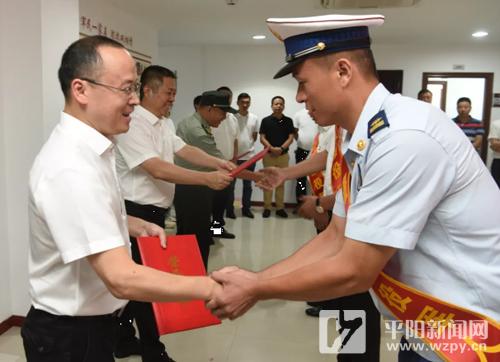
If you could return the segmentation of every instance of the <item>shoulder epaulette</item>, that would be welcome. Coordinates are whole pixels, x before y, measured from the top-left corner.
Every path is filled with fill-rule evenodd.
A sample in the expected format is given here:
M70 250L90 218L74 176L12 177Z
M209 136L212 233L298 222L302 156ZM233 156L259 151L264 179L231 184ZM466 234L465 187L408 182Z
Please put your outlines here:
M389 122L388 122L386 114L384 110L379 111L376 115L372 117L368 123L368 138L370 138L377 132L385 128L390 126Z

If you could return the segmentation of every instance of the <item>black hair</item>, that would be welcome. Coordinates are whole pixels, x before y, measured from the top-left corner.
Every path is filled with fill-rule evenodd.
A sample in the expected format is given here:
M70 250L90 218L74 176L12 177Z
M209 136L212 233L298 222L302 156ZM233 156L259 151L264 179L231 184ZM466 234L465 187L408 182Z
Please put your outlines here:
M65 51L62 57L60 66L58 72L58 76L61 88L65 98L69 100L71 83L74 79L81 78L87 78L92 79L96 78L98 72L103 62L98 50L99 47L107 46L117 48L125 48L122 44L112 39L102 36L90 36L78 40L72 43Z
M167 68L157 65L151 65L144 69L140 80L141 84L140 91L140 99L142 100L144 96L144 87L147 86L155 91L160 87L163 82L163 78L168 78L177 79L176 73Z
M238 103L241 99L247 98L250 98L251 99L250 95L248 93L242 92L244 93L240 93L237 98Z
M468 102L469 104L470 105L471 105L471 101L470 98L466 97L460 97L457 101L457 107L459 103L464 102Z
M232 90L228 87L226 86L222 86L216 89L218 91L226 92L230 94L232 97Z
M282 103L285 104L285 99L281 96L277 95L279 96L274 96L271 101L271 105L273 104L275 99L280 99L284 102Z
M432 95L432 92L428 89L424 88L419 91L417 95L417 99L421 100L424 94L428 93Z

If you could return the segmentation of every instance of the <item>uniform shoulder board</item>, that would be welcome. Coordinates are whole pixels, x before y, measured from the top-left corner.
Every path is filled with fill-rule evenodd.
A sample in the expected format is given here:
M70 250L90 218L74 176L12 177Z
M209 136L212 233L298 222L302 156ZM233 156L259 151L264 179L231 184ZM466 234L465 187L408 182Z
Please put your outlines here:
M377 132L383 129L383 128L390 127L386 114L384 110L379 111L376 115L372 117L368 123L368 138L370 138Z

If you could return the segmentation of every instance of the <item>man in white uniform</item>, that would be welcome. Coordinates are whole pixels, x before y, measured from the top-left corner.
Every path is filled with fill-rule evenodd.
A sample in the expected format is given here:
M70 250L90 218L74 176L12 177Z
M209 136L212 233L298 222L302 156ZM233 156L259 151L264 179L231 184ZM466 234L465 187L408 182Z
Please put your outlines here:
M186 144L171 129L164 116L172 106L176 96L176 75L169 69L157 65L153 65L146 68L141 75L140 103L131 115L132 118L128 132L117 136L117 170L123 192L127 214L152 222L163 228L165 227L165 220L174 198L175 184L201 185L216 189L227 188L232 178L226 174L232 167L229 162L209 155L200 149ZM151 303L131 301L120 317L117 332L118 336L114 357L123 358L133 354L141 354L143 362L171 361L164 346L160 341ZM198 165L220 171L205 172L190 170L173 164L174 155ZM142 263L135 237L131 238L132 256L135 262ZM135 319L140 336L140 342L134 337L135 331L131 321Z
M165 236L162 229L156 225L134 217L127 217L115 168L113 136L128 131L131 113L138 102L136 91L138 87L135 61L121 44L106 37L94 36L77 40L64 53L59 71L59 79L65 98L65 105L60 121L38 155L31 170L29 186L30 251L29 260L29 280L32 305L21 331L27 361L64 361L113 362L113 315L126 304L126 300L165 301L196 299L208 299L218 285L208 277L185 277L161 272L134 263L130 257L129 236L159 235L165 248Z
M334 124L348 130L342 149L352 179L337 194L332 220L327 229L309 242L291 256L256 274L236 268L229 268L211 275L224 284L223 293L208 303L218 316L234 318L244 313L257 301L274 298L297 300L334 298L365 291L380 280L397 280L406 294L413 289L412 298L406 299L392 289L374 288L379 308L386 317L397 316L396 306L404 313L419 307L415 295L425 298L425 304L439 304L444 310L431 312L422 309L420 321L445 321L460 310L487 324L492 332L498 330L500 295L500 194L492 177L468 140L443 112L428 104L390 93L378 82L367 26L383 24L384 17L380 15L328 15L317 17L294 19L267 19L272 32L284 40L288 62L275 77L291 73L298 82L297 102L305 102L312 118L320 125ZM400 361L440 361L439 357L429 349L415 347L411 351L400 351ZM490 340L488 356L498 353L498 341ZM463 338L459 347L476 354Z

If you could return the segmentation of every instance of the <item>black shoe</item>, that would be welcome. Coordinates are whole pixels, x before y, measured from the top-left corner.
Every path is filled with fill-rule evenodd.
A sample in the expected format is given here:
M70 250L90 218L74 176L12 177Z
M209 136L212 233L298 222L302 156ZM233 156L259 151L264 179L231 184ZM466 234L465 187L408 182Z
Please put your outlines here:
M280 209L276 211L276 215L283 218L287 218L288 216L287 212L283 209Z
M139 339L135 337L131 337L133 338L120 339L117 343L114 349L114 356L117 358L125 358L134 355L141 355L141 347Z
M213 229L212 230L212 237L215 238L231 239L235 239L235 235L227 231L224 227L219 227L221 228Z
M319 315L322 309L318 307L310 307L305 310L305 314L312 317L319 317Z
M151 353L144 354L142 358L142 362L176 362L171 358L170 358L167 352L163 350L163 352L155 354Z
M226 211L226 217L230 218L231 219L236 219L236 214L234 213L234 209L233 211Z
M268 218L270 216L271 212L269 209L264 209L263 214L262 213L263 218Z
M254 214L249 210L243 210L242 213L242 215L246 217L254 219L252 218L254 218Z

